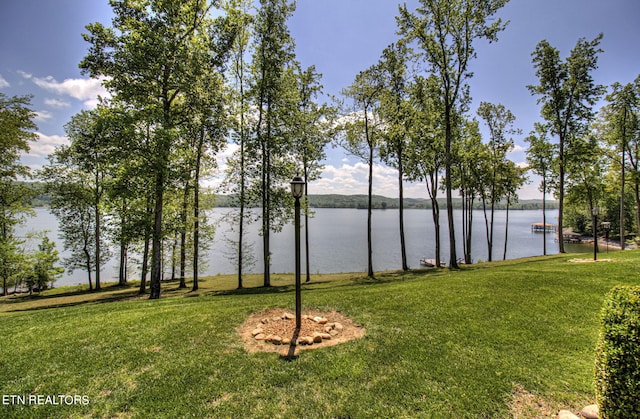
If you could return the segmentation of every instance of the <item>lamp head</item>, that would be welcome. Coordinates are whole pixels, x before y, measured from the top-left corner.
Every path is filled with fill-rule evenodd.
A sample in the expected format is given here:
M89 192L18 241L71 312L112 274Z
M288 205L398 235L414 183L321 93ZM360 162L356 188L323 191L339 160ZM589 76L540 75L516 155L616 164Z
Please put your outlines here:
M306 182L300 177L299 176L295 176L290 183L291 187L291 192L294 198L298 198L298 199L302 197L304 193L304 189Z

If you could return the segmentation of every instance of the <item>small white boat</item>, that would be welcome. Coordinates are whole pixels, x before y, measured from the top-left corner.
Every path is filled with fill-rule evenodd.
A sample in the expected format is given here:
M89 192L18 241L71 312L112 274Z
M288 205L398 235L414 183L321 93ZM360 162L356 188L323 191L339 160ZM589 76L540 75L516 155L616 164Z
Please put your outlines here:
M419 260L421 261L420 262L421 266L426 267L436 267L436 261L435 259L423 258ZM445 267L446 265L444 261L441 261L440 264L441 267Z

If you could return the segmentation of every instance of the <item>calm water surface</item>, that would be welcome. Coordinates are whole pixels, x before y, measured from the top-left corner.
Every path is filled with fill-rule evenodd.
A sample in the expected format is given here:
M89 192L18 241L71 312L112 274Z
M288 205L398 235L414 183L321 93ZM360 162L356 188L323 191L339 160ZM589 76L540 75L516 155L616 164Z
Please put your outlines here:
M315 215L309 220L310 240L310 269L312 273L366 272L367 254L366 230L367 220L367 210L347 209L314 209ZM374 210L373 215L373 262L375 271L401 269L398 210ZM543 254L543 234L531 232L531 223L542 221L542 210L510 212L507 259L512 259ZM434 229L430 210L405 210L405 229L408 264L412 267L419 267L419 260L424 257L435 258ZM208 252L206 265L200 275L230 274L236 272L235 263L230 256L233 252L227 239L235 239L237 235L225 216L236 210L219 208L208 212L209 219L217 224L215 240ZM272 234L271 248L272 254L272 272L292 272L294 268L293 225L288 225L279 233ZM17 231L19 236L29 231L49 230L49 237L58 243L58 249L63 257L62 241L58 236L58 224L56 218L44 208L37 208L35 216ZM474 262L488 259L484 220L482 211L475 211L474 216L472 254ZM262 242L259 233L259 222L248 226L247 240L253 243L256 264L250 269L245 269L249 273L262 273ZM503 256L506 211L498 211L495 220L493 260L501 260ZM65 275L55 285L67 285L87 282L86 272L76 271ZM441 230L442 244L442 258L448 262L448 235L446 213L443 213ZM109 281L117 276L118 267L115 258L102 269L102 281ZM547 254L558 253L558 247L553 234L547 234ZM547 211L547 223L557 223L557 210ZM461 236L461 211L456 211L456 235ZM462 241L459 237L457 253L462 256ZM137 278L137 272L132 265L130 277ZM164 276L170 276L170 267L166 266ZM302 250L304 256L304 244Z

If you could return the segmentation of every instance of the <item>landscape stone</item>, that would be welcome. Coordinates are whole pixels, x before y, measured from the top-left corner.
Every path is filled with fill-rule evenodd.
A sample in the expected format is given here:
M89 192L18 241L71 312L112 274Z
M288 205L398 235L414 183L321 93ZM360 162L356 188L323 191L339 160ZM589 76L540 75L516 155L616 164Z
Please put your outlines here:
M331 330L333 330L333 328L328 326L324 328L325 332L326 333L330 333Z
M598 419L599 415L599 409L597 404L593 404L591 405L585 406L581 412L581 414L584 418L589 419Z
M285 313L283 317L285 318L283 319L289 320L293 320L295 317L295 315L291 313Z
M321 334L317 332L315 332L313 336L313 342L316 343L321 343L323 339Z
M265 340L267 336L265 334L261 333L256 335L253 337L257 340Z
M261 328L257 328L253 330L251 334L253 335L251 336L255 336L259 334L263 333L263 329Z
M267 318L263 318L261 321L262 324L267 324L269 323L269 319Z
M276 345L280 345L282 343L283 339L279 336L276 335L272 337L271 342Z
M578 416L571 412L567 410L560 410L560 412L558 414L558 419L580 419L579 416Z
M314 322L319 323L322 319L322 317L318 316L317 316L312 319Z
M282 344L285 345L289 345L291 343L291 339L287 338L283 338L282 340Z
M334 326L335 330L342 331L344 327L343 326L341 323L336 322L335 324L334 322Z
M328 333L322 333L319 335L323 338L321 339L329 340L333 337Z
M337 330L333 329L329 332L330 336L335 336L339 334L339 332Z
M329 320L325 318L321 318L318 322L320 324L326 324L328 321Z

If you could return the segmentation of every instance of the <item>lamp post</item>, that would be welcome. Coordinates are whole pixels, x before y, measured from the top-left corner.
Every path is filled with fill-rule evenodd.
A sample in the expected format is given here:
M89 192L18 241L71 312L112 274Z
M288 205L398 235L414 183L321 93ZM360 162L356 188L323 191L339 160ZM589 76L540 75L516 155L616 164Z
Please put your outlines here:
M303 195L304 192L305 182L301 177L295 176L290 183L291 187L291 192L295 200L294 229L295 227L295 283L296 305L296 330L300 331L301 325L301 281L300 274L301 270L300 255L300 199Z
M607 252L608 254L608 249L609 233L611 226L611 222L602 222L602 226L604 230L605 234L606 246Z
M599 212L597 207L592 208L593 222L593 227L592 225L593 230L594 246L593 252L594 256L593 260L596 261L597 259L597 220L598 212Z

